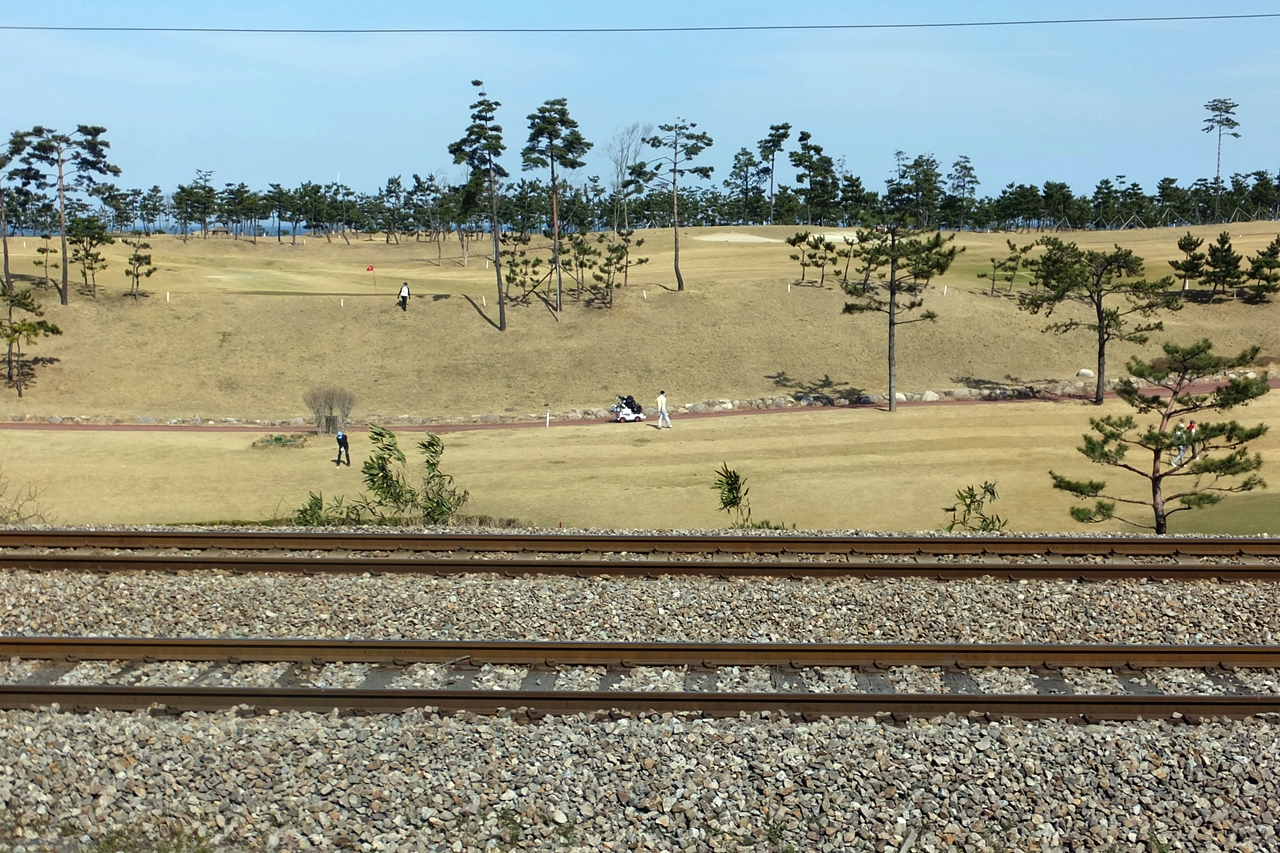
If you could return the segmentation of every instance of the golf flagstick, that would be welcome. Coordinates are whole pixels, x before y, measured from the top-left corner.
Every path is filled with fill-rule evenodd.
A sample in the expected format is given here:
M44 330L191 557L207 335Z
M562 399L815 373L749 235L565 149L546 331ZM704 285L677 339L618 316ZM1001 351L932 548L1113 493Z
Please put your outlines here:
M376 294L376 273L375 266L371 264L368 266L366 271L373 273L373 286L374 294Z

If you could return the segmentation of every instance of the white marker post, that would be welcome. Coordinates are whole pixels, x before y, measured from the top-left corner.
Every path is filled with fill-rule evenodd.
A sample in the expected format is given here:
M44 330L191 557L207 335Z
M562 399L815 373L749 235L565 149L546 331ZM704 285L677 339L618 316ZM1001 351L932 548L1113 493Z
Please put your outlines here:
M340 299L340 307L343 308L345 307L345 299Z
M170 292L166 292L166 303L170 303Z
M546 427L549 428L550 426L550 416L551 414L549 410L548 410L546 414Z

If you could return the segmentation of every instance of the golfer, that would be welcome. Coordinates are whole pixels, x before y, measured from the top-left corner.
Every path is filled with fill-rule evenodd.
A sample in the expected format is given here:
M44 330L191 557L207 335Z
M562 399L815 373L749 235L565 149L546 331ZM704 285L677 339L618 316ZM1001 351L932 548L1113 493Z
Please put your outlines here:
M672 428L671 422L667 406L667 402L664 390L660 390L657 400L658 416L658 423L657 428L662 430L664 419L666 422L666 428Z
M410 289L408 283L404 282L399 292L398 301L399 307L401 307L402 311L407 311L407 305L410 298Z
M336 468L341 465L345 453L345 461L347 466L350 467L350 457L348 437L341 428L336 435L338 454L335 464Z

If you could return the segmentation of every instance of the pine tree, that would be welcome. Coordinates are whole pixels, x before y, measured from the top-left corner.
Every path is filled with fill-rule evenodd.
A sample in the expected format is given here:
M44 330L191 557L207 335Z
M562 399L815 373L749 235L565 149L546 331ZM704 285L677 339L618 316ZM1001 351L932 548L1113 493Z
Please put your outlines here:
M1117 395L1142 415L1157 415L1157 422L1140 425L1133 414L1089 419L1095 435L1085 433L1079 452L1094 463L1134 474L1146 480L1150 495L1139 498L1130 493L1108 488L1106 481L1076 480L1049 471L1055 488L1095 502L1092 507L1077 506L1069 510L1073 518L1083 523L1098 523L1113 519L1166 534L1169 515L1217 504L1227 495L1266 487L1256 472L1262 467L1261 455L1248 453L1248 444L1268 432L1265 424L1247 428L1235 421L1197 423L1192 434L1181 419L1207 411L1220 412L1244 405L1270 391L1267 378L1234 378L1207 394L1190 391L1203 380L1251 364L1260 350L1255 346L1230 359L1213 355L1211 341L1204 339L1188 347L1166 342L1162 359L1149 362L1134 358L1127 365L1130 375L1168 393L1145 393L1127 377L1116 387ZM1149 526L1116 514L1117 503L1151 508L1153 520ZM1166 495L1166 487L1178 490ZM1139 458L1130 460L1129 451Z
M1063 304L1076 304L1093 315L1089 320L1073 319L1049 324L1043 331L1061 335L1081 328L1094 333L1097 346L1097 365L1094 403L1101 406L1106 385L1106 349L1111 342L1146 343L1150 332L1164 330L1161 320L1130 326L1130 317L1150 318L1162 310L1180 311L1182 304L1177 293L1172 292L1173 280L1168 277L1152 282L1141 279L1144 261L1131 251L1117 246L1113 252L1085 251L1056 237L1043 237L1034 244L1045 248L1044 254L1027 262L1033 274L1033 289L1019 294L1019 307L1034 315L1043 312L1047 318Z
M465 164L471 169L473 182L478 178L486 184L490 203L489 212L489 224L492 240L492 256L497 284L499 317L498 328L504 332L506 328L504 285L501 269L499 207L499 180L508 177L508 173L497 161L506 148L502 138L502 127L495 122L496 110L501 104L488 98L482 80L473 80L471 84L479 90L478 99L471 106L471 122L463 138L447 147L456 164Z

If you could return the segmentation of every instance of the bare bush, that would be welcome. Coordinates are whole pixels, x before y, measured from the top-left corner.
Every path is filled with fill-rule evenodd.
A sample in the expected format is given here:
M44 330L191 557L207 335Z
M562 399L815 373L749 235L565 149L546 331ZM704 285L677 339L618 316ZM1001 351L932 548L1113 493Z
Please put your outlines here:
M0 467L0 524L13 525L51 524L55 519L39 501L40 493L34 486L28 485L24 488L18 489L11 494L10 489L11 483Z
M312 413L319 434L333 434L344 428L356 400L355 395L348 390L331 386L323 386L310 389L304 394L303 401Z

